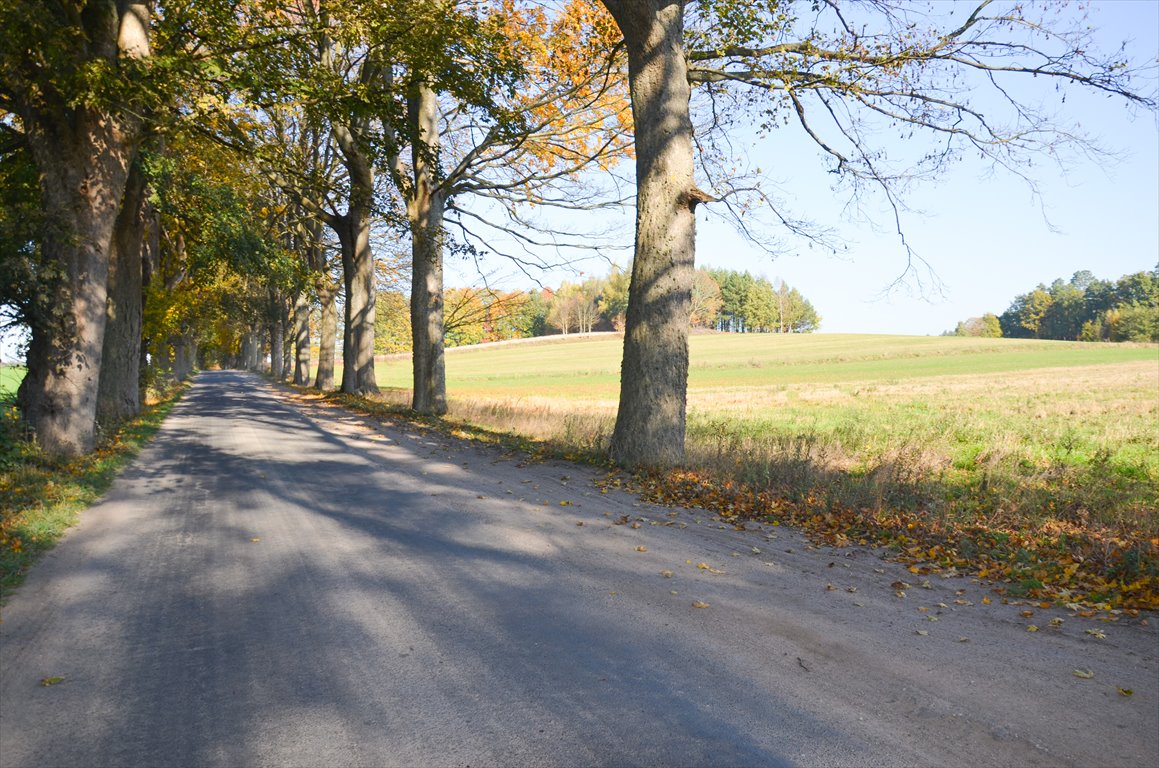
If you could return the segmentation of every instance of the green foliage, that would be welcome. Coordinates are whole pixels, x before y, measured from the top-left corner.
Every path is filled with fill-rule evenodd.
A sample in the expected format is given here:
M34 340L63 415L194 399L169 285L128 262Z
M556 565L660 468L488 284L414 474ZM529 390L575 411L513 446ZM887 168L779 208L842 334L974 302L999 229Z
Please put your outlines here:
M631 272L616 265L612 269L603 286L598 303L598 309L605 320L618 330L623 330L627 310Z
M1098 280L1088 271L1076 272L1068 283L1058 278L1048 287L1042 284L1029 293L1017 296L1007 310L999 318L1002 335L1015 338L1035 338L1061 340L1159 342L1159 270L1125 275L1115 282Z
M750 274L721 269L709 269L708 274L719 287L720 307L715 326L721 331L745 332L807 333L819 329L821 319L812 304L796 289L778 280L776 286L763 277L754 277Z
M45 311L50 294L45 288L49 267L41 260L39 242L42 236L43 216L40 207L37 172L26 151L16 147L12 151L0 153L0 325L11 323L30 325L37 315Z
M408 352L412 349L412 337L410 321L410 308L408 298L397 290L379 290L376 295L375 350L376 354L384 354Z
M986 338L999 338L1003 335L1000 321L998 317L992 313L987 313L980 317L973 317L959 323L953 332L945 335Z

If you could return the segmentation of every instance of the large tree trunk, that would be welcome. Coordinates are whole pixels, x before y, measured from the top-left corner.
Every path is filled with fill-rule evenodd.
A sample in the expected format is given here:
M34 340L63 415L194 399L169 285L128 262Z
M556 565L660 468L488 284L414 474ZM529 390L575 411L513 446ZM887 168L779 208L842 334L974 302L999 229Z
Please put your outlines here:
M188 333L183 333L173 338L174 356L173 369L174 377L179 381L184 381L190 378L195 370L196 358L196 343Z
M298 386L306 386L309 382L309 373L311 358L309 325L310 311L310 305L307 291L299 291L295 300L294 309L294 370L293 383Z
M337 309L336 302L337 286L333 284L329 276L323 273L316 280L316 289L320 304L319 337L319 360L314 385L317 390L328 391L334 389L334 377L337 329Z
M97 419L102 428L108 429L123 421L139 414L141 406L140 368L142 355L143 269L146 247L145 241L148 207L145 192L145 178L139 164L133 163L121 209L116 222L110 255L107 306L107 318L98 391Z
M283 330L283 337L279 352L282 358L282 375L278 381L282 381L290 377L290 373L294 364L294 351L293 346L295 329L294 324L295 320L293 312L293 305L283 300L281 310L281 322Z
M243 370L252 371L256 370L255 364L256 358L256 354L254 350L255 342L253 334L248 331L243 336L241 342L241 367Z
M379 392L374 369L375 309L375 274L373 253L370 247L370 215L374 192L373 169L365 152L356 139L354 131L345 126L334 125L334 135L349 175L350 195L347 213L331 222L340 240L345 292L345 315L342 392L361 395Z
M18 393L25 420L32 426L43 450L50 455L68 456L88 452L94 447L97 400L106 324L109 259L112 237L133 151L132 143L110 116L79 107L70 120L55 124L50 118L26 120L27 138L40 170L43 206L51 225L42 243L42 257L57 271L50 282L52 312L34 320L28 356L28 373Z
M447 412L444 352L443 253L443 221L446 194L437 186L436 174L439 144L437 98L432 89L423 82L412 85L409 103L409 115L414 139L413 152L414 185L407 207L412 239L412 271L411 316L413 344L413 409L419 413L441 415Z
M151 11L146 3L90 0L73 15L55 14L53 7L42 8L40 20L51 35L67 25L74 34L58 38L76 42L72 50L56 51L53 60L63 64L65 70L48 72L32 64L28 72L13 73L15 111L20 115L29 148L39 171L42 206L49 222L40 250L47 267L51 312L33 320L27 374L18 394L25 420L33 426L43 451L52 456L68 456L86 452L95 446L97 401L106 325L109 260L114 228L140 132L140 105L105 105L77 99L69 89L82 71L119 67L127 60L149 56L148 28Z
M271 321L269 325L271 376L275 381L282 381L284 376L283 360L284 326L280 317Z
M695 206L702 196L694 186L692 128L689 111L690 90L683 41L684 0L604 0L623 32L629 57L629 78L635 128L637 203L635 256L627 310L619 408L611 446L612 458L627 466L671 464L683 459L691 292L694 279Z
M353 200L347 214L340 218L341 226L337 228L342 254L345 301L343 349L343 375L340 390L345 393L362 395L378 392L374 368L375 280L373 256L369 241L369 206L355 205Z

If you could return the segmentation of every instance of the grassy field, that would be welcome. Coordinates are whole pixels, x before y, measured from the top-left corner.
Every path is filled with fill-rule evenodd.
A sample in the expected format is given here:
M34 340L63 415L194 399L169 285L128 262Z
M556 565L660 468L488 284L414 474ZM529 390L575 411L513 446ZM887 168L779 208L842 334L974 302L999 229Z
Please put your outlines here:
M5 403L15 398L16 391L25 374L24 367L5 364L0 364L0 403Z
M1159 351L1156 347L960 338L841 335L700 335L692 337L689 385L689 450L693 455L746 453L751 461L771 452L808 453L819 465L860 473L903 458L932 470L985 468L1012 458L1028 469L1103 463L1127 477L1159 475L1156 427L1159 419ZM508 427L535 437L559 439L561 429L596 446L607 436L615 411L621 341L611 337L455 350L446 355L452 414L496 428ZM408 358L381 363L377 375L389 398L405 402L410 375Z
M1109 573L1132 579L1144 560L1151 569L1159 539L1159 350L1156 346L958 338L849 335L705 335L692 336L689 386L688 469L744 489L748 497L831 510L854 510L874 526L888 520L931 531L983 530L1052 538L1086 536L1103 543ZM553 442L574 450L599 452L606 444L614 420L621 341L610 337L454 350L446 356L451 420ZM377 371L385 402L404 406L409 396L409 358L381 363ZM957 537L963 551L975 546Z

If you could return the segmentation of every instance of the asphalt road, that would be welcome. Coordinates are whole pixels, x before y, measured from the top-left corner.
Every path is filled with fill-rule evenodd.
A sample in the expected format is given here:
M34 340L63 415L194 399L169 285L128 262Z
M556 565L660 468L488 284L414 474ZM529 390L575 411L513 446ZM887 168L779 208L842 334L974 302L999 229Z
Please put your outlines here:
M916 577L870 550L813 548L790 530L752 526L740 532L702 512L656 508L619 491L600 493L592 470L554 462L538 463L398 425L379 427L335 409L305 402L248 374L204 372L149 447L5 605L0 630L0 766L465 766L602 765L711 766L1159 765L1159 640L1154 619L1102 623L1069 612L981 602L989 587L966 578ZM890 584L900 578L914 583L903 599Z

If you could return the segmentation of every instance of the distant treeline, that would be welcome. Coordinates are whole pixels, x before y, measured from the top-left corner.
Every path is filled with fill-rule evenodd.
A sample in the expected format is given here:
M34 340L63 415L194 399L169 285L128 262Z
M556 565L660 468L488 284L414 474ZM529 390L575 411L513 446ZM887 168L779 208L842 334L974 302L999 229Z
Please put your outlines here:
M445 341L448 347L546 335L622 330L625 321L630 273L616 266L609 275L532 291L498 291L487 288L451 288L444 291ZM690 321L692 326L728 332L808 333L819 328L820 318L813 306L799 291L780 280L774 281L748 273L721 269L698 269L694 280ZM412 343L409 318L409 298L401 291L380 289L376 299L376 353L409 352Z
M955 329L944 335L1051 339L1055 340L1159 342L1159 266L1154 270L1126 275L1115 281L1098 279L1088 270L1076 272L1068 282L1058 278L1051 285L1040 284L1030 292L1016 296L1007 310L1000 315L989 313L960 322Z

